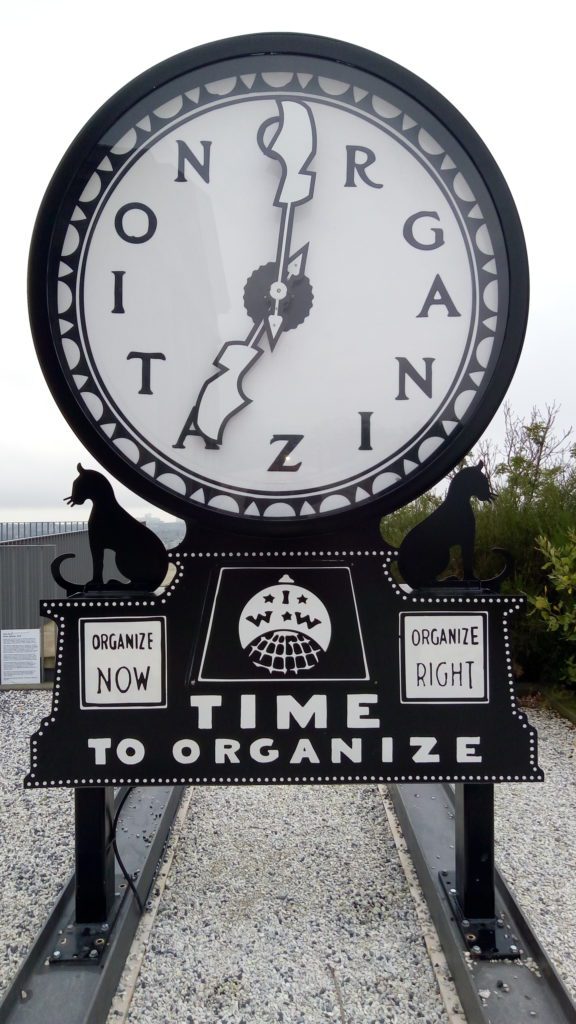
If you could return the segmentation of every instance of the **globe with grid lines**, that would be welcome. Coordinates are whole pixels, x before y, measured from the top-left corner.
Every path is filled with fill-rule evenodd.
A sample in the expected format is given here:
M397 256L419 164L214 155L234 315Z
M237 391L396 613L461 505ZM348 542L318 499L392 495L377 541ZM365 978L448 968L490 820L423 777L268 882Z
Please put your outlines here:
M322 655L328 648L331 637L331 625L329 613L324 603L311 590L301 587L289 574L283 574L276 584L261 590L249 599L242 611L239 622L239 635L241 646L247 653L253 665L266 671L270 675L288 676L306 672L316 667Z

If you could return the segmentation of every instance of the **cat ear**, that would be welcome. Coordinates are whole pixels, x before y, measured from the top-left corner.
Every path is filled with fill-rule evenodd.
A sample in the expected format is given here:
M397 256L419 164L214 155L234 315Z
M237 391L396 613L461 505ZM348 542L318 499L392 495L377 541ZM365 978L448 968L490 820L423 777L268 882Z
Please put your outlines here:
M77 469L79 473L83 473L85 471L80 463L77 464Z
M484 464L483 460L480 460L477 465L477 467L479 470L483 470L484 466Z

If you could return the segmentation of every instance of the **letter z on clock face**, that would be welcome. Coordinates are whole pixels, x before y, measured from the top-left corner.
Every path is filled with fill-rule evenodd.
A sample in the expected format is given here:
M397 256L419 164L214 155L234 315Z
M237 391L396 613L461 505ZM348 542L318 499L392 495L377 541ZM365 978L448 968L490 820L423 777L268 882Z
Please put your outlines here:
M479 138L451 105L420 80L388 61L348 45L306 36L255 36L191 50L150 70L110 100L74 142L51 184L40 212L31 255L31 319L42 366L64 413L92 452L128 486L175 513L257 524L300 522L301 532L367 508L388 512L430 487L466 453L488 423L507 388L519 355L527 313L527 271L521 228L504 180Z

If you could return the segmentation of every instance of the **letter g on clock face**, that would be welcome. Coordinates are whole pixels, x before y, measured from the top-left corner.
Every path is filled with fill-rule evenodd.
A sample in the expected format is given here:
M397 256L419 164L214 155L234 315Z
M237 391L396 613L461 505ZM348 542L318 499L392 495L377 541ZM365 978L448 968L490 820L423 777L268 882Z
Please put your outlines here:
M521 228L506 185L485 147L460 115L424 82L374 54L338 42L303 36L243 37L187 52L142 75L108 102L73 143L48 190L37 222L30 263L31 320L41 363L61 408L86 445L124 484L184 518L202 514L259 525L299 523L302 532L367 509L388 512L430 487L465 454L486 426L508 387L521 348L527 312L527 271Z

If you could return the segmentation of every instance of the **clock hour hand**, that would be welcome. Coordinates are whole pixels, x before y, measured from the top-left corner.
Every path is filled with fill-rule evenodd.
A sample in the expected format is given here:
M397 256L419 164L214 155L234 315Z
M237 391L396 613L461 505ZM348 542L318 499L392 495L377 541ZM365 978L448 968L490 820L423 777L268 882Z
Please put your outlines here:
M230 341L223 345L214 361L216 371L202 384L197 401L176 447L183 447L183 440L192 431L204 437L207 447L217 447L221 444L224 430L230 418L252 402L245 394L243 388L244 377L262 354L261 342L267 334L272 350L282 332L298 325L308 314L311 305L312 293L308 280L304 275L307 251L306 245L288 260L286 269L287 277L286 298L281 297L276 305L276 265L272 263L257 269L247 283L244 295L246 309L254 321L254 325L245 341ZM278 321L271 338L271 323L276 315ZM278 308L279 314L267 312L271 308Z
M196 402L180 440L189 433L201 434L206 443L206 447L215 448L220 446L225 426L230 418L252 401L243 392L243 380L245 375L263 353L259 343L265 331L264 321L254 326L246 341L232 341L225 343L214 360L214 365L217 371L203 383ZM179 441L178 447L184 447ZM190 431L190 424L195 428Z
M278 114L261 124L257 138L259 147L266 156L279 162L281 169L280 180L273 203L282 210L275 260L254 271L245 287L244 304L255 325L245 340L227 342L221 349L213 362L217 372L206 379L175 447L183 447L185 438L194 433L203 436L208 447L220 446L225 427L231 417L252 402L243 392L243 379L262 353L260 346L261 338L266 334L272 351L282 332L299 325L309 313L312 303L312 288L304 274L308 245L290 256L290 250L295 208L311 199L313 194L315 175L308 167L316 152L316 132L311 110L303 102L292 100L277 100Z

